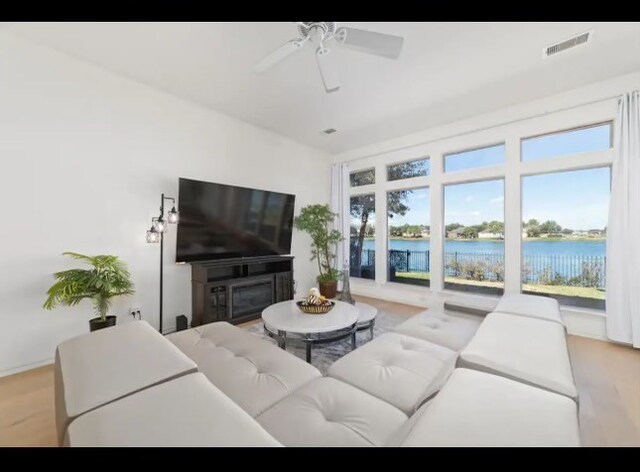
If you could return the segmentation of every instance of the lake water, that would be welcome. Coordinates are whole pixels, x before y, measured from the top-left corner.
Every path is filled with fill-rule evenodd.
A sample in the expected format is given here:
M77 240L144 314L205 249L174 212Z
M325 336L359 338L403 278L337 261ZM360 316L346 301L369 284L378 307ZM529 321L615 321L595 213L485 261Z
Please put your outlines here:
M606 241L525 241L523 245L524 255L553 255L606 256ZM465 253L504 254L504 243L499 241L453 241L447 240L445 244L445 252L449 253L454 252ZM423 252L430 250L430 240L389 240L390 249L399 250L419 251ZM375 250L375 240L365 240L362 248Z

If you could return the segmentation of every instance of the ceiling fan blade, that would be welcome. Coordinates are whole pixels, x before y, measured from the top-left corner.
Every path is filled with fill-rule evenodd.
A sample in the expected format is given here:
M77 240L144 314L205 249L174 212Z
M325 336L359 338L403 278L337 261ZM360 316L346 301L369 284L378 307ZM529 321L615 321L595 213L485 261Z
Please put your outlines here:
M253 65L252 69L256 72L260 73L265 71L286 58L295 52L301 49L305 41L297 39L289 41L260 60Z
M375 32L353 28L345 27L340 27L336 32L335 37L337 41L343 45L360 51L385 57L392 59L398 59L403 45L403 37Z
M316 57L321 76L326 92L329 93L339 90L340 86L336 67L329 49L319 47L316 51Z

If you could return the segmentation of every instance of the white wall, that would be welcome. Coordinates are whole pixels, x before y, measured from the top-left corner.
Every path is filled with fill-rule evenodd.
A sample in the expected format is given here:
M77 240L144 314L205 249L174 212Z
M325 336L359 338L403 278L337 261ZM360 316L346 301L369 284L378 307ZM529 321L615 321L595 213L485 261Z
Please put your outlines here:
M610 165L613 161L613 151L606 151L532 162L520 162L520 138L528 137L615 119L617 95L640 87L640 71L553 96L394 139L374 144L335 156L335 162L347 162L351 170L376 168L376 184L350 189L351 194L376 193L376 214L385 216L386 192L406 188L429 186L431 190L431 244L433 248L442 248L444 217L442 191L445 184L497 178L505 178L505 293L520 293L521 225L522 220L520 203L521 179L525 175ZM351 285L353 293L431 307L441 305L443 301L452 296L471 299L483 297L443 289L442 251L431 252L431 288L415 287L386 282L385 258L376 258L376 281L353 279ZM492 144L504 142L506 147L506 160L504 165L447 174L442 172L443 156L448 153ZM605 339L605 320L603 312L567 307L562 311L569 333ZM386 165L418 158L429 156L431 161L431 175L386 183ZM376 219L376 252L385 254L387 246L385 217Z
M112 310L124 323L129 306L141 306L143 317L157 327L159 246L145 244L145 233L158 210L160 192L176 196L179 176L273 190L296 194L296 211L305 204L330 202L330 155L210 110L202 108L49 49L22 41L7 33L0 33L0 213L3 225L0 249L0 376L49 362L59 341L88 331L88 319L92 317L90 302L49 312L41 308L54 272L74 265L60 255L67 250L90 254L116 254L129 264L137 289L136 295L117 301ZM190 265L175 265L175 229L169 230L165 255L165 330L174 329L176 314L191 312ZM296 232L292 247L298 291L305 290L314 283L315 267L309 261L309 238Z

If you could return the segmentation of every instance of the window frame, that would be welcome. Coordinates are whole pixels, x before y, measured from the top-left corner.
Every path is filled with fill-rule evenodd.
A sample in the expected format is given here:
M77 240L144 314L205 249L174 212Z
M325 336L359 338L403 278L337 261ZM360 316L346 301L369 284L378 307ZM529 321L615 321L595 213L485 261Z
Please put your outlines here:
M363 187L370 187L375 185L378 181L377 175L376 174L375 167L370 166L368 167L356 170L350 170L349 173L349 188L352 189L359 189ZM374 171L374 182L370 184L365 184L357 186L352 186L351 183L351 177L353 174L362 173L370 170Z
M440 269L442 270L443 288L444 290L459 294L463 293L491 295L498 296L503 296L505 289L505 279L502 283L501 293L484 293L489 291L478 290L476 291L459 289L452 289L447 287L447 282L444 281L445 277L446 261L444 257L446 253L445 249L446 239L446 191L447 187L459 185L467 185L485 182L502 181L503 191L503 198L502 213L503 223L505 226L505 234L506 232L506 215L505 206L506 181L504 177L486 179L447 183L443 185L443 203L442 226L442 247L441 251L443 255L443 263ZM506 234L503 240L503 245L506 253ZM506 255L503 261L503 273L506 266Z
M522 220L522 176L612 166L615 142L608 150L564 156L558 158L529 161L521 161L521 139L597 125L615 121L617 98L607 100L589 103L529 118L525 118L480 129L470 129L471 125L460 122L444 128L435 139L431 130L415 135L430 139L421 143L410 145L403 141L402 147L371 153L372 147L367 147L369 155L359 157L350 152L351 160L343 159L348 165L350 172L375 168L376 184L349 188L349 195L375 192L377 217L384 214L385 218L376 218L376 251L386 251L388 246L386 191L429 187L431 204L430 219L431 236L430 249L430 287L402 286L387 281L386 258L376 258L376 281L356 279L351 286L365 293L374 287L377 292L422 304L441 293L463 296L465 292L444 290L443 270L444 254L444 185L504 178L505 266L504 293L521 293L521 277L522 253L521 242ZM444 155L496 145L505 144L505 161L502 165L444 173ZM416 156L430 156L430 176L390 181L386 180L386 165L420 159Z
M406 190L428 190L429 194L429 202L430 206L429 215L429 231L430 235L429 254L429 270L428 274L430 275L428 286L422 288L429 288L431 284L432 265L431 256L433 253L431 242L432 229L431 226L431 199L432 191L430 186L426 185L421 185L423 186L397 189L388 189L385 194L388 207L388 194L394 192ZM385 206L386 231L385 242L385 255L388 255L389 247L389 238L388 210ZM386 282L392 286L404 286L421 287L420 285L416 284L403 283L399 282L388 281ZM388 275L388 265L385 269ZM388 258L389 257L385 257L385 263ZM396 182L395 180L390 182Z
M427 155L428 156L419 157L390 163L386 164L386 169L385 180L388 182L395 182L407 180L422 177L427 177L431 174L432 166L431 157ZM395 166L415 162L421 161L426 159L429 163L429 167L427 175L423 176L414 176L401 179L397 179L393 180L389 179L389 168Z
M504 163L500 164L476 167L467 169L448 171L446 169L446 163L447 157L458 154L462 154L478 150L486 149L494 147L501 146L501 145L505 147L505 158L504 162L506 163L506 144L505 140L501 140L501 141L483 145L479 146L472 146L472 147L448 152L444 153L442 157L442 172L445 174L455 174L463 172L476 171L482 169L500 168Z
M521 162L525 163L536 162L547 160L563 159L564 158L602 152L613 149L614 139L614 120L610 119L596 123L585 124L578 126L560 130L548 131L542 133L529 136L524 136L520 138L520 148L519 152ZM525 141L531 139L535 139L550 136L569 133L586 129L596 128L604 125L610 125L609 134L609 141L610 145L607 149L599 151L587 151L569 154L561 154L556 156L540 159L528 160L524 160L523 146Z

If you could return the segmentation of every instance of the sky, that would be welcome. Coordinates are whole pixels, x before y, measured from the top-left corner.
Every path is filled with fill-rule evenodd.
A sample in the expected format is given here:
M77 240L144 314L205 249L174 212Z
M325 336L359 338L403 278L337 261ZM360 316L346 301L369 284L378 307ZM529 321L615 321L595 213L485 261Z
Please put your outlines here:
M576 230L603 229L607 224L610 183L610 167L523 177L522 190L522 212L524 221L534 218L540 221L554 220L564 228ZM445 224L458 223L467 226L493 220L504 221L504 180L497 180L445 186ZM600 126L524 140L522 144L522 160L527 161L545 159L610 148L610 125ZM504 145L446 156L445 164L447 172L491 165L498 165L504 162ZM430 189L414 189L408 196L406 202L410 209L404 216L396 215L391 222L395 226L406 224L429 224L430 204Z

